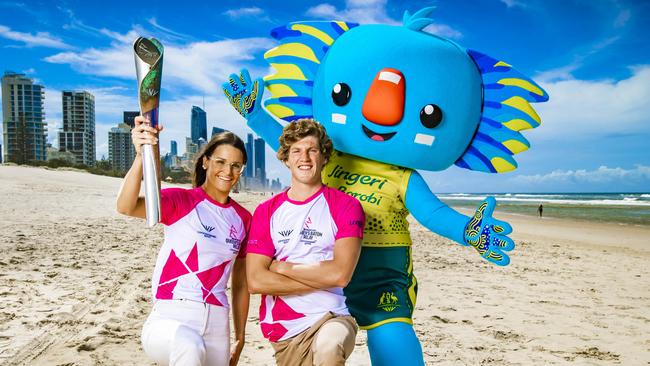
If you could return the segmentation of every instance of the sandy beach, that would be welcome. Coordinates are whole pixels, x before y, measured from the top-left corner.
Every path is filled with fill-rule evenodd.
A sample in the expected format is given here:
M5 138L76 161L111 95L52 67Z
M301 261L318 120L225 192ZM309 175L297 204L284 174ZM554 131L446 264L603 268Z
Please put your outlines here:
M419 284L418 303L414 318L415 328L421 340L427 365L650 365L650 227L500 214L497 207L496 216L512 224L517 247L511 256L511 265L501 269L484 261L470 248L462 247L434 234L412 220L415 271ZM142 325L151 307L150 278L158 248L162 242L162 226L147 230L143 221L122 216L115 212L115 198L122 180L80 172L0 165L0 297L0 365L151 365L141 348L139 338ZM260 333L257 319L258 297L252 296L246 342L240 365L273 365L272 349ZM357 346L349 360L348 365L370 365L364 334L362 330L357 337ZM255 193L239 193L232 196L251 211L266 197Z

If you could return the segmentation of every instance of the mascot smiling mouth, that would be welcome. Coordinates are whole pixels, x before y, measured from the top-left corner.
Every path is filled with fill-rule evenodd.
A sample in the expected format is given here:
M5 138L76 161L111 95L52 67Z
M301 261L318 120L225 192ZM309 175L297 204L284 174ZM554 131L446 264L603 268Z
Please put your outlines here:
M375 132L362 125L363 130L366 135L367 136L371 139L375 141L379 141L381 142L386 141L393 137L397 132L386 133L382 134Z

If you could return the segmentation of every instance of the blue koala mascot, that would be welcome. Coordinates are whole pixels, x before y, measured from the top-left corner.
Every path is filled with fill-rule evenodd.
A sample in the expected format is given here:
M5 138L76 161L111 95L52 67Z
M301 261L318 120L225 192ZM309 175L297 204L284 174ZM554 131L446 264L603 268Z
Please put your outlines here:
M412 314L416 303L417 282L412 270L412 244L406 217L410 213L425 227L462 245L473 247L487 261L503 266L510 262L507 253L516 245L507 235L512 231L509 224L492 217L496 202L491 196L482 202L471 219L455 211L435 197L417 170L442 171L454 164L462 168L492 173L511 171L518 166L512 156L530 147L520 131L537 127L541 120L530 103L548 101L548 95L542 88L504 62L472 50L465 49L451 41L422 31L434 21L428 17L434 8L425 8L412 15L405 11L402 26L364 25L339 21L317 21L297 22L273 29L271 35L280 42L264 56L276 73L253 81L247 71L232 75L223 88L228 100L247 121L251 128L277 151L283 123L303 118L314 118L325 126L336 150L323 170L324 183L356 197L363 204L366 220L361 256L354 275L345 292L349 309L361 328L368 330L368 345L373 365L424 365L422 350L412 325ZM265 86L272 95L262 103Z

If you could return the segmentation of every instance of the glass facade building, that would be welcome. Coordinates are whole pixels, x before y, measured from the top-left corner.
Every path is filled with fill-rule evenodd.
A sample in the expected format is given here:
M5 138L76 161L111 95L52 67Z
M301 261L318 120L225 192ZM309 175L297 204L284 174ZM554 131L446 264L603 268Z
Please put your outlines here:
M192 106L191 115L191 138L193 142L198 144L199 138L202 138L207 141L207 116L204 110L197 106Z
M5 162L26 163L32 161L46 161L47 125L45 121L44 104L44 87L40 85L34 85L33 80L22 74L11 72L5 72L2 78L2 99L4 158Z

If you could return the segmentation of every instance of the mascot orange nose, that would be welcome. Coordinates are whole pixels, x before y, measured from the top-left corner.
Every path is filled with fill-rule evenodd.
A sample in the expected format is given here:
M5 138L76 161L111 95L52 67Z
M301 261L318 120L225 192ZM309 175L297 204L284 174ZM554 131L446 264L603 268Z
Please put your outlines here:
M362 113L365 118L370 121L380 125L389 126L395 125L400 122L403 116L405 91L405 81L403 75L400 70L389 68L384 68L378 72L366 95L362 108Z

